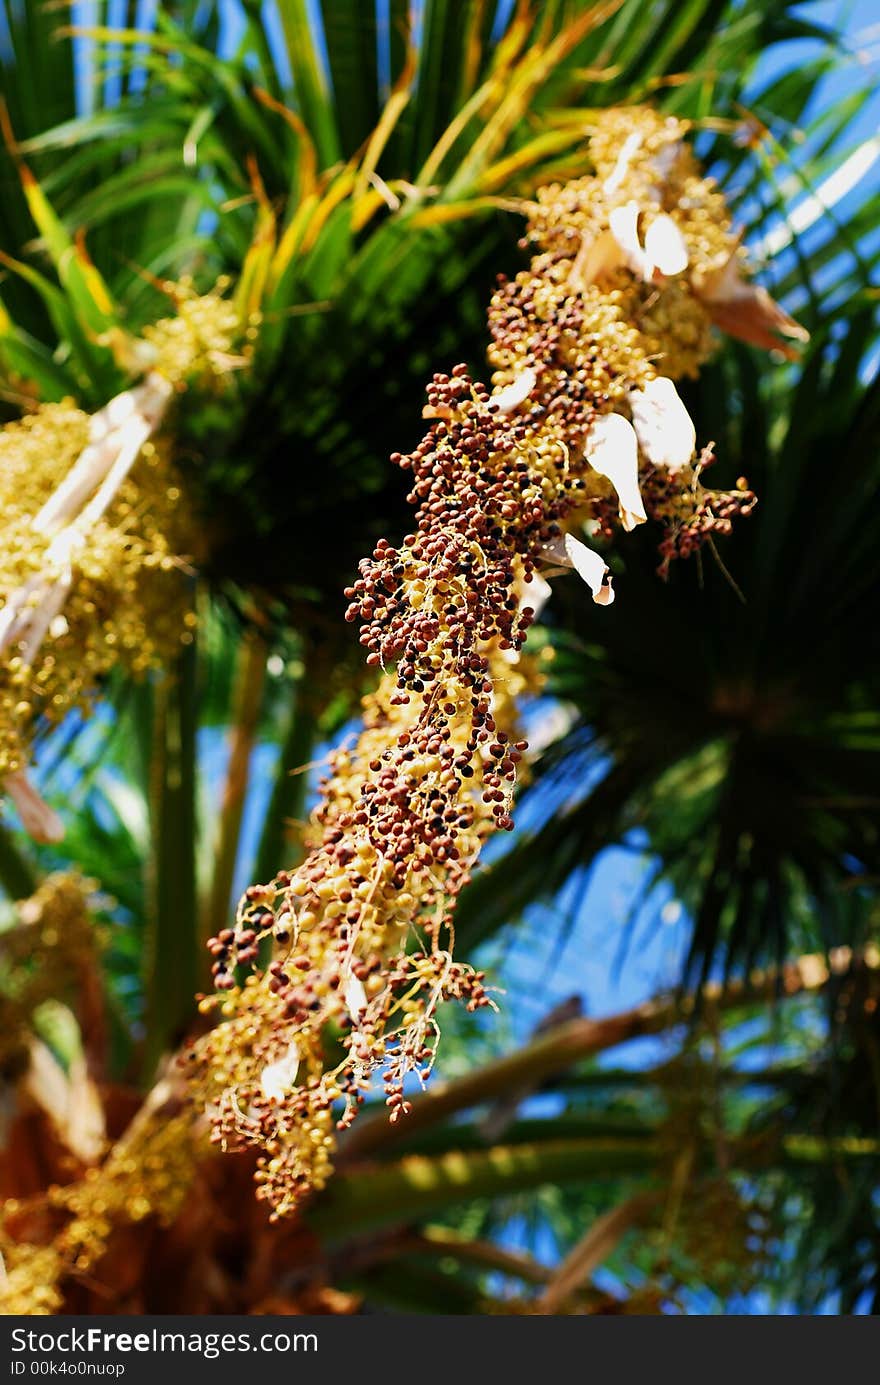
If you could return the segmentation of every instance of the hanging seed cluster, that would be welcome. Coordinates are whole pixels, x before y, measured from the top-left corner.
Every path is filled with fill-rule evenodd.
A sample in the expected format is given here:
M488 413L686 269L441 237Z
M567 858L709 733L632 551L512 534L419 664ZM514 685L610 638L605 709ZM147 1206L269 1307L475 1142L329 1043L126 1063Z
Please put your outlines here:
M712 321L764 346L801 332L764 294L738 276L738 253L719 194L698 172L682 142L683 126L642 111L609 112L598 120L592 139L593 175L542 190L530 211L524 244L534 251L530 269L499 285L490 308L492 389L472 380L463 366L433 379L428 391L428 434L414 453L393 460L412 475L413 531L396 546L381 541L349 591L348 619L359 624L367 661L383 671L355 744L335 752L312 821L304 866L245 892L233 925L210 942L217 993L202 1003L224 1019L187 1057L192 1094L222 1147L259 1149L258 1192L282 1216L330 1177L337 1126L348 1124L378 1072L383 1075L392 1120L405 1113L407 1077L427 1078L437 1049L439 1004L456 999L476 1010L492 1003L482 976L453 959L455 901L491 833L510 828L513 787L525 747L516 730L516 698L538 685L538 672L523 643L546 588L537 571L546 562L572 561L603 605L611 598L604 562L568 545L583 521L610 540L649 514L663 523L662 564L687 553L755 502L744 482L728 495L705 490L700 482L712 451L697 451L671 380L695 372L710 350ZM16 1206L2 1234L6 1312L57 1312L63 1278L95 1267L116 1224L148 1217L172 1220L192 1183L199 1127L162 1083L106 1159L77 1183L50 1191L51 1211L64 1225L49 1246L27 1245L12 1235ZM231 365L222 299L207 307L184 295L187 306L149 335L150 365L179 380L196 347L218 379Z
M311 851L300 869L245 892L235 921L211 942L216 993L202 1004L225 1019L189 1055L192 1082L223 1148L259 1148L258 1193L282 1216L330 1175L336 1127L348 1125L377 1073L382 1073L392 1121L406 1111L405 1079L427 1077L437 1048L437 1006L455 998L474 1010L492 1004L483 975L453 960L455 902L491 832L511 829L514 782L526 745L517 737L513 700L532 678L522 648L537 607L535 571L584 517L611 534L645 519L639 487L683 554L701 524L729 523L730 500L715 511L700 484L692 427L671 381L696 370L711 348L713 273L737 254L721 196L695 169L679 123L639 110L601 117L591 146L595 173L574 183L542 189L530 213L524 244L535 252L529 269L500 284L490 306L492 389L472 379L464 365L434 376L427 392L428 433L412 454L391 457L412 479L413 529L398 545L381 540L346 594L369 664L383 671L378 690L364 705L364 729L355 746L337 751L313 818ZM594 600L610 600L607 577L595 577ZM605 565L595 554L573 560L579 571Z
M376 1071L383 1069L392 1119L404 1110L403 1083L409 1071L428 1077L439 1033L435 1014L442 1001L461 1000L473 1010L490 1003L482 976L452 959L452 906L493 826L508 821L513 774L524 745L514 739L514 701L536 676L533 666L515 667L497 650L478 668L466 666L460 686L452 677L431 680L436 717L424 717L425 695L406 691L397 675L386 675L365 706L365 727L354 749L336 752L312 825L315 843L300 872L280 874L269 887L251 887L239 906L236 924L211 942L219 1000L205 1000L205 1010L218 1003L227 1022L207 1036L191 1054L192 1077L205 1099L217 1139L228 1149L257 1144L262 1151L258 1187L278 1214L290 1210L305 1191L323 1185L330 1172L336 1125L349 1123ZM275 956L265 971L255 968L237 985L235 969L255 967L263 937L272 935ZM477 710L481 725L454 715L455 699Z
M604 112L591 139L592 176L539 189L521 244L536 251L529 267L510 281L502 277L488 313L492 340L488 354L496 387L510 385L527 370L537 372L543 407L529 399L530 443L537 453L554 458L563 474L576 458L585 472L578 479L584 509L577 516L592 521L594 534L611 540L619 527L617 497L610 481L583 464L593 415L610 411L632 420L632 397L659 376L671 381L695 376L716 347L715 320L724 316L724 304L712 296L714 281L726 272L731 290L742 295L744 315L758 315L770 301L763 292L739 280L738 267L743 261L722 194L701 172L684 139L686 124L645 110ZM707 490L700 479L715 457L708 447L682 466L654 465L644 447L639 456L639 486L647 515L666 530L659 546L663 576L674 558L691 556L707 539L730 534L733 519L752 510L757 499L742 477L732 491ZM643 244L658 225L668 242L685 247L687 265L673 276L653 266ZM788 316L771 304L774 329L793 336L806 336Z
M646 109L605 112L599 119L589 144L593 175L539 190L524 241L548 257L534 266L544 270L552 263L569 263L577 280L594 282L597 267L602 269L603 296L616 304L624 321L638 334L638 350L658 374L675 379L696 375L715 347L711 326L716 312L711 278L731 262L745 265L723 196L713 180L705 177L685 140L687 123ZM687 253L678 260L675 272L664 272L674 242ZM653 260L660 274L647 274L638 252ZM610 253L613 238L629 257L625 263ZM779 321L792 322L782 313Z
M648 467L642 481L642 491L648 512L652 518L664 524L666 532L658 545L661 560L657 570L660 576L667 577L672 560L689 558L706 543L731 534L735 519L747 516L755 507L758 498L744 477L738 478L735 488L730 490L707 489L702 483L703 473L716 459L712 446L707 446L701 450L693 475L690 492L682 498L680 483L662 468Z

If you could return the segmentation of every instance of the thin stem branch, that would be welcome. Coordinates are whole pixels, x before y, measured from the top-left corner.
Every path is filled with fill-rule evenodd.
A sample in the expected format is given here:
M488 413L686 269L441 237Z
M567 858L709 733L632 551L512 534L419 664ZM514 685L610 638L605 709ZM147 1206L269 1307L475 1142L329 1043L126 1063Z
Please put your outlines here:
M823 989L832 975L843 975L854 963L876 971L880 966L880 951L873 948L856 957L849 948L838 948L829 959L811 954L777 968L753 972L746 978L729 982L724 987L709 983L699 993L679 999L663 997L605 1019L580 1018L562 1026L521 1049L450 1082L438 1085L413 1099L409 1115L392 1125L383 1114L362 1121L351 1129L341 1143L340 1156L345 1159L357 1158L405 1139L444 1118L518 1088L531 1087L579 1062L634 1038L657 1034L693 1019L698 1012L705 1016L764 1001Z

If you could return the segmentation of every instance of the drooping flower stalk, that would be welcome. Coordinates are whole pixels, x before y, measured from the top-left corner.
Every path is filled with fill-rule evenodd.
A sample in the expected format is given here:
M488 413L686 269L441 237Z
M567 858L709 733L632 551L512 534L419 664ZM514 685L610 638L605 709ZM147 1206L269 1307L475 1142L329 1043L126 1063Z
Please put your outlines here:
M300 869L247 891L234 924L211 942L217 996L203 1002L225 1019L190 1054L194 1082L223 1147L259 1147L258 1191L280 1216L325 1182L332 1165L335 1125L348 1125L376 1074L382 1073L392 1121L408 1109L403 1086L409 1073L425 1081L436 1053L438 1005L457 998L473 1009L491 1004L483 975L453 959L455 902L491 832L511 828L514 784L526 742L517 739L513 701L528 675L517 664L537 603L528 596L541 565L567 563L584 576L598 605L612 601L606 562L576 536L585 521L607 536L657 517L666 525L662 562L689 552L755 502L746 488L720 496L703 488L695 432L672 381L695 372L714 346L707 276L738 253L722 196L696 169L680 122L638 109L599 116L592 144L593 175L569 184L544 188L530 210L525 242L535 250L530 267L499 286L489 310L493 389L473 380L463 365L428 386L428 434L412 454L391 459L413 476L414 530L395 545L382 539L348 592L348 619L359 622L368 663L384 670L377 692L365 701L363 732L354 748L337 751L313 818L312 849ZM752 293L752 313L768 326L765 300ZM801 331L779 312L773 327L792 336ZM273 940L273 960L260 966L262 940Z
M439 1004L458 998L474 1009L491 1003L484 977L454 959L454 905L491 833L511 828L514 782L526 748L516 729L516 698L537 684L535 664L521 646L550 588L545 578L569 567L584 578L598 606L614 598L606 558L583 541L584 525L608 539L650 517L665 525L661 566L689 552L755 502L746 489L720 495L702 487L703 454L673 381L696 371L712 349L713 271L740 258L721 196L698 172L683 142L684 125L639 110L607 112L595 122L591 177L542 190L528 212L529 268L499 286L490 306L492 388L471 380L464 366L434 378L428 390L429 432L412 454L393 458L413 479L414 530L396 545L381 541L349 591L349 619L359 622L369 664L383 670L355 746L336 751L312 821L309 854L301 867L246 891L233 925L211 942L218 995L202 1002L225 1021L194 1045L185 1062L192 1105L180 1111L182 1073L164 1075L135 1121L103 1162L51 1197L63 1227L49 1246L27 1245L28 1207L12 1212L0 1242L7 1264L7 1311L54 1311L61 1302L58 1283L97 1264L115 1225L147 1216L172 1219L191 1184L203 1114L221 1145L259 1150L258 1191L280 1216L325 1182L331 1172L337 1124L350 1122L369 1084L383 1072L392 1120L406 1112L404 1085L409 1073L426 1078L437 1046ZM735 327L745 334L800 331L758 291L737 278ZM259 964L271 940L272 961Z

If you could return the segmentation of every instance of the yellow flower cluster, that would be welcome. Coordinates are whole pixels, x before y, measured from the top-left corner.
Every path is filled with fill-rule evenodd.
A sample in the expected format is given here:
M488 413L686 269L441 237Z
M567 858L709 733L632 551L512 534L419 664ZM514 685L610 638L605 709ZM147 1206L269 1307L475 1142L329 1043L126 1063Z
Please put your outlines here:
M43 1246L17 1242L10 1238L0 1236L0 1311L5 1316L50 1316L62 1311L62 1296L58 1286L62 1271L61 1257L52 1244Z
M182 554L191 555L196 547L193 519L174 462L174 396L196 385L201 392L223 389L230 372L247 363L248 353L232 354L242 336L237 311L218 291L199 297L187 284L169 286L177 313L145 330L143 341L119 345L130 368L146 372L142 381L90 417L69 402L43 405L0 431L0 485L3 497L4 549L0 564L0 776L26 820L29 813L38 826L46 809L23 776L37 728L57 722L73 708L87 710L103 678L116 666L135 676L165 662L190 635L194 617L188 608ZM21 1241L8 1229L28 1207L6 1202L1 1246L0 1302L7 1313L52 1313L61 1308L64 1277L89 1270L102 1257L114 1226L151 1217L171 1222L190 1189L199 1151L198 1128L175 1092L159 1088L105 1158L72 1184L50 1188L45 1202L62 1228L46 1246ZM69 874L51 875L19 909L17 921L0 936L4 975L0 996L3 1031L1 1056L8 1079L26 1072L34 1011L46 1000L84 989L83 972L93 962L95 935L86 900L89 884Z
M749 1192L748 1183L727 1166L730 1148L739 1138L733 1129L725 1129L723 1111L718 1099L718 1075L712 1064L701 1057L697 1043L664 1066L659 1074L659 1094L666 1108L666 1117L658 1129L661 1166L669 1190L663 1206L658 1206L657 1227L648 1235L647 1254L655 1253L656 1286L670 1294L693 1280L693 1274L717 1294L746 1290L770 1252L771 1223L766 1210Z
M32 896L18 906L14 922L0 934L0 1064L7 1078L27 1061L28 1045L33 1033L33 1017L39 1006L48 1000L63 998L76 991L86 969L96 966L96 923L87 903L92 885L72 872L57 872L47 877Z
M93 1267L105 1252L113 1227L153 1217L166 1226L176 1218L192 1187L198 1149L190 1111L146 1109L136 1116L129 1130L117 1141L102 1164L87 1170L81 1181L49 1190L49 1205L70 1218L53 1242L63 1273L81 1273Z
M135 476L125 479L107 513L93 525L86 544L72 554L63 607L49 620L46 639L30 658L23 647L7 648L0 670L0 778L26 767L36 723L57 724L73 707L85 711L101 680L116 664L137 675L170 657L186 627L186 595L177 554L188 547L183 538L188 531L179 480L169 460L167 445L145 442ZM53 537L33 531L32 519L55 492L89 441L89 417L68 404L51 404L0 431L0 471L4 517L0 588L7 603L10 595L39 585Z
M589 146L594 174L562 186L554 185L540 190L527 234L530 241L545 251L547 262L535 261L531 273L544 274L555 264L559 273L579 279L585 288L598 282L604 292L586 297L591 311L600 311L600 303L614 302L619 318L635 336L636 352L653 372L675 379L694 374L713 351L712 312L700 292L706 281L734 256L738 250L723 196L711 180L703 177L685 140L687 123L644 110L607 112L599 118ZM624 377L632 377L633 361L624 367Z
M143 329L144 357L150 368L176 384L197 383L200 389L212 388L222 389L228 372L240 369L247 363L249 346L242 347L242 336L247 344L255 336L252 327L243 331L238 309L224 294L229 285L222 279L209 294L198 294L188 279L179 283L166 285L166 290L174 301L176 312Z
M50 1188L45 1198L5 1201L0 1229L0 1305L5 1313L51 1313L61 1310L63 1277L89 1268L102 1256L114 1225L154 1216L164 1222L172 1221L187 1194L195 1166L196 1146L191 1113L160 1089L100 1164L87 1169L79 1181ZM95 978L97 933L89 902L92 884L73 873L59 872L46 877L34 894L17 906L15 922L0 934L0 957L2 961L0 1065L8 1085L27 1078L33 1052L35 1011L45 1002L74 995L79 1002L88 997ZM51 1214L49 1225L64 1224L48 1245L37 1245L19 1239L10 1231L21 1217L27 1225L34 1219L35 1204L45 1204ZM55 1138L65 1139L65 1129L57 1128Z
M174 398L189 387L218 388L247 357L231 354L241 334L237 312L219 291L198 297L186 284L173 287L177 312L146 330L143 340L126 346L126 359L145 373L141 383L117 396L91 417L69 402L43 405L0 430L0 498L3 520L0 574L0 774L27 821L27 801L19 779L31 758L34 735L76 709L86 711L104 679L116 666L135 676L166 662L190 635L194 619L183 574L197 549L196 529L173 458Z
M161 1082L101 1163L88 1168L76 1182L51 1186L45 1194L25 1200L6 1199L0 1235L0 1312L31 1314L61 1311L65 1281L88 1273L97 1266L108 1249L114 1229L152 1219L165 1227L174 1222L191 1192L198 1161L206 1153L191 1109L182 1103L173 1086ZM62 1225L44 1245L19 1237L17 1225L55 1227Z

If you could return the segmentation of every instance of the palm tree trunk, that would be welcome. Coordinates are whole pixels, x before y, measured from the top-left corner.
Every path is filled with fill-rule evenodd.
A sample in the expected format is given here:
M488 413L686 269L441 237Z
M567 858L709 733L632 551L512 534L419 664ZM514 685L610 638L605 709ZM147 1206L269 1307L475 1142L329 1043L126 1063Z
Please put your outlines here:
M147 894L149 902L146 949L146 1036L143 1061L144 1078L150 1078L162 1053L179 1042L192 1015L197 984L200 947L196 884L196 783L197 669L196 651L194 643L182 653L170 678L155 689L150 804L151 826L151 857L148 867Z
M241 826L248 789L251 756L257 731L265 681L267 648L263 638L257 631L249 631L242 640L239 653L239 664L233 703L230 752L219 818L216 848L203 916L202 933L203 941L227 925L239 848Z

